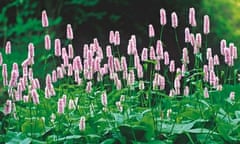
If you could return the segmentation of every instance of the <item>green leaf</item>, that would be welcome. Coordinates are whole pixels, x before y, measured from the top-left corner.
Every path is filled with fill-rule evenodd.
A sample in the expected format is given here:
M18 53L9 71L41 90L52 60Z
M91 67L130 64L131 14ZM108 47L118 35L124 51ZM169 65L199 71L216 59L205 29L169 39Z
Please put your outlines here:
M157 63L157 61L155 60L148 60L144 61L144 62L156 65Z
M148 144L167 144L163 141L157 140L152 141L148 142Z
M30 134L32 133L33 134L38 137L39 136L43 135L41 134L45 132L45 125L42 119L36 119L32 118L32 120L26 120L23 124L21 128L23 133Z
M19 132L14 132L8 131L6 135L6 144L17 144L15 143L24 144L30 144L32 140L31 138L26 137L23 133Z
M204 134L202 133L208 134L209 133L218 135L217 134L219 133L213 132L211 130L204 128L194 128L196 129L191 129L184 131L187 132L192 133L196 133L201 134L199 133Z
M187 123L175 124L176 125L172 124L164 123L162 125L162 132L168 133L172 132L172 134L180 134L184 132L189 130L194 126L195 122L189 122L191 123Z
M101 144L114 144L116 140L112 138L108 139L107 139L100 143Z
M235 111L235 116L238 118L240 118L240 111Z

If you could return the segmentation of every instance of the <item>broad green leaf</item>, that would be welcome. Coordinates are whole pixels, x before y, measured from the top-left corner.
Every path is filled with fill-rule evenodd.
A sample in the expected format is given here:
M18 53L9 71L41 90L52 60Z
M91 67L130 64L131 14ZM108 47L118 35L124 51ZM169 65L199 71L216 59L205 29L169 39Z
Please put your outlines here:
M185 130L185 132L194 133L199 133L197 134L203 133L208 134L209 133L218 135L217 134L219 133L213 132L211 130L204 128L196 128L194 129Z
M235 116L238 118L240 118L240 111L235 111Z
M114 144L116 140L112 138L108 139L107 139L100 143L101 144Z
M189 130L194 126L195 122L188 122L190 123L185 123L175 124L171 123L173 124L165 123L163 123L162 126L162 132L176 134L180 134L184 132Z
M23 133L30 134L32 133L33 134L37 136L43 135L41 134L45 132L45 125L42 119L33 119L31 120L26 120L23 124L21 128Z

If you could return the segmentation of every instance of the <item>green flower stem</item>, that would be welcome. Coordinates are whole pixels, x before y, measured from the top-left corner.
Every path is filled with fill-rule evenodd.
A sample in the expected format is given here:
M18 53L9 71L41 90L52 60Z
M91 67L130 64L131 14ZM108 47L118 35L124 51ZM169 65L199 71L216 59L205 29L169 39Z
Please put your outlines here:
M181 54L181 50L178 38L177 32L175 28L174 27L175 38L177 45L179 54Z
M121 57L119 49L119 46L116 46L117 51L117 55L120 61Z
M33 131L32 124L33 124L32 117L32 105L31 103L29 107L30 115L30 123L31 121L30 130L30 136L32 139L33 135Z
M192 144L195 144L192 138L191 139L191 135L189 133L185 133Z
M164 27L164 26L161 26L160 35L160 37L159 37L162 42L162 38Z

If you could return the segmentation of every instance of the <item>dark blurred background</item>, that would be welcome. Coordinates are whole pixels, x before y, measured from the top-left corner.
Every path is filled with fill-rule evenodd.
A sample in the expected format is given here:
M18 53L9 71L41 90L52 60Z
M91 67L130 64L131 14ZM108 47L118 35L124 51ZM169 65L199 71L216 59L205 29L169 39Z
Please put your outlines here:
M147 47L149 42L148 33L148 24L153 24L157 37L160 32L159 12L160 8L165 8L167 13L167 24L163 34L163 41L165 45L165 50L169 50L171 59L179 59L180 54L176 54L177 45L175 41L174 32L171 26L170 19L172 11L176 11L179 19L179 26L177 29L181 48L184 47L184 29L188 24L188 11L190 7L196 8L197 26L193 31L202 33L202 20L204 15L207 14L210 16L211 24L211 32L208 38L208 47L212 47L214 51L218 51L220 40L224 38L229 42L234 42L236 46L239 46L240 26L240 0L153 0L38 0L0 0L0 46L2 52L7 40L12 41L12 48L15 53L9 57L9 63L16 60L21 61L26 58L26 54L20 53L27 50L27 46L29 42L33 42L39 53L44 49L43 40L45 31L41 26L41 14L42 10L46 9L48 16L50 26L48 30L52 37L57 38L65 39L66 27L68 23L72 24L74 32L74 37L73 44L76 51L76 55L81 55L83 44L92 42L93 38L98 38L100 45L104 48L108 41L109 30L119 30L121 37L121 44L120 48L122 53L126 53L128 40L132 34L136 35L139 52L143 47Z

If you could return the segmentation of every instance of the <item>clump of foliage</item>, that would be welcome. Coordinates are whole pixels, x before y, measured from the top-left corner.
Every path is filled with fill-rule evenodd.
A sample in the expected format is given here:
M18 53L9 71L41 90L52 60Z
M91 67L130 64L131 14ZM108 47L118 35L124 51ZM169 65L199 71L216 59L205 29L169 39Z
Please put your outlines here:
M124 49L121 45L120 35L119 31L110 31L108 44L103 48L96 37L90 44L84 44L83 55L75 54L73 46L74 32L70 23L66 28L66 39L60 39L51 34L51 25L45 9L42 13L42 27L38 29L43 32L36 35L44 41L44 46L39 46L37 42L30 41L23 60L16 61L13 56L15 52L15 47L11 45L11 39L5 43L5 49L0 52L0 63L2 72L1 101L5 104L1 105L0 141L10 143L133 143L240 143L240 110L238 72L233 66L237 58L237 47L232 43L227 44L226 40L220 41L221 47L216 50L221 54L216 54L208 46L208 35L210 31L210 23L209 16L205 15L203 19L203 25L199 25L195 20L195 8L189 8L189 23L186 28L184 45L179 43L178 34L178 17L176 12L171 12L171 21L167 21L165 9L160 9L160 33L156 32L152 24L148 25L149 45L144 48L140 54L136 41L136 35L132 35L128 42L127 56L122 56L118 49ZM173 37L177 46L175 51L182 57L177 64L168 53L168 46L163 40L164 35L162 35L166 25L172 25ZM45 81L39 80L35 73L40 70L45 77ZM50 72L43 72L49 67L48 63L53 60L53 66ZM203 26L203 32L195 31L197 26ZM39 60L37 56L38 51L43 52ZM42 65L36 65L39 61L43 61ZM190 61L189 56L195 58Z

